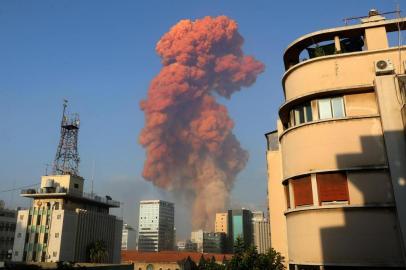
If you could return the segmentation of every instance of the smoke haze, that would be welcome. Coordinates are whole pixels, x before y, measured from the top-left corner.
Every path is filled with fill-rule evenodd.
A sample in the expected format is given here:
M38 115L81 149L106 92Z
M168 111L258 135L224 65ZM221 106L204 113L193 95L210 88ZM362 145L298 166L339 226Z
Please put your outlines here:
M244 168L248 158L248 153L242 149L232 130L234 125L228 114L226 107L216 102L218 96L230 98L233 93L254 83L258 74L264 71L264 65L252 57L244 55L242 51L243 37L239 34L236 22L225 16L207 17L195 21L181 20L166 33L157 44L156 51L161 58L163 66L159 73L151 82L146 99L142 101L140 105L145 114L145 125L140 136L140 143L146 150L146 158L143 171L143 177L160 188L171 191L191 208L193 229L212 229L216 212L224 211L228 207L230 193L237 174Z

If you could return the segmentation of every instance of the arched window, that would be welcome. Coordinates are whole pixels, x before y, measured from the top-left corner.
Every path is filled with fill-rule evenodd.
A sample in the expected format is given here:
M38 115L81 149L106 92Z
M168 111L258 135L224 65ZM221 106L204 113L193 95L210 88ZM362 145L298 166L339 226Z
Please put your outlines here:
M152 264L148 264L146 268L146 270L154 270L154 268Z

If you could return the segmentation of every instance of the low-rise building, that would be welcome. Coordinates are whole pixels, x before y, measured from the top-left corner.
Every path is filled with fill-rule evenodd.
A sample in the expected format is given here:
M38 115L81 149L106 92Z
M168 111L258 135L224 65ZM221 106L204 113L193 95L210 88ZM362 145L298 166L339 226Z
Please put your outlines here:
M13 247L14 237L16 225L16 211L14 210L6 209L4 206L4 202L0 200L0 261L6 261L11 259L11 252Z
M182 269L181 262L185 260L190 257L197 265L202 255L206 260L216 259L214 260L219 264L223 264L226 260L230 260L232 256L228 254L216 254L193 252L164 251L160 252L152 252L130 251L122 251L122 263L134 263L134 270L178 270Z
M89 248L97 242L101 242L104 246L106 253L100 262L109 263L116 263L120 261L122 221L109 214L109 208L121 206L119 202L112 200L108 195L104 198L93 194L87 194L83 192L84 178L68 174L66 175L52 175L42 176L40 188L38 190L32 189L20 191L22 196L33 199L32 206L28 209L18 211L12 259L13 261L36 262L52 262L65 261L86 262L90 261L89 254Z

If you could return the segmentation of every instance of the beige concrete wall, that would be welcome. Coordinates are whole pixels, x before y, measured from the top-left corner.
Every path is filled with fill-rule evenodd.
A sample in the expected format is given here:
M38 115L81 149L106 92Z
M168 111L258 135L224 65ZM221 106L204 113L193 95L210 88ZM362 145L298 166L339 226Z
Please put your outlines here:
M400 241L395 212L390 208L373 208L369 209L344 207L331 209L300 211L292 212L287 214L289 257L290 263L321 265L347 265L379 266L388 265L399 266L403 265L403 261L400 246Z
M359 205L382 204L394 204L393 190L389 173L387 170L373 170L369 171L359 171L347 172L348 186L350 201L350 205Z
M373 85L375 74L374 61L385 59L390 59L395 66L397 73L403 72L403 64L398 62L399 55L396 48L384 49L386 50L368 51L330 56L320 57L303 62L290 69L284 76L284 86L286 97L286 101L315 92L322 92L331 89L351 89L358 86L365 85ZM406 46L402 46L402 59L406 59Z
M267 151L268 180L268 191L269 213L270 226L271 246L273 248L279 252L288 260L287 231L286 223L286 219L284 213L287 208L283 184L281 184L282 174L282 162L281 151Z
M80 177L71 175L50 175L46 176L42 176L41 179L41 187L45 187L46 183L48 179L53 179L55 184L65 188L72 192L77 192L78 194L82 194L83 192L84 179ZM75 184L77 184L79 188L75 188Z
M351 117L352 116L359 116L372 115L379 114L378 109L377 101L376 100L376 96L374 92L369 92L367 93L362 93L345 95L344 98L346 115Z
M385 49L389 47L386 30L385 27L376 27L372 28L369 28L365 29L365 46L367 50L374 50Z
M23 257L27 227L29 212L29 210L19 210L17 214L17 219L13 248L12 261L21 262L23 258Z
M406 260L406 182L406 144L403 121L401 111L404 105L402 101L399 97L401 96L397 79L394 75L387 75L383 76L377 76L375 80L375 87L377 95L383 130L392 183L398 218L398 223L401 229L403 245L403 255L406 262Z
M371 118L332 120L316 122L296 128L291 129L282 135L281 140L283 171L283 178L287 178L317 170L331 170L364 166L379 165L386 165L386 160L381 125L378 117Z

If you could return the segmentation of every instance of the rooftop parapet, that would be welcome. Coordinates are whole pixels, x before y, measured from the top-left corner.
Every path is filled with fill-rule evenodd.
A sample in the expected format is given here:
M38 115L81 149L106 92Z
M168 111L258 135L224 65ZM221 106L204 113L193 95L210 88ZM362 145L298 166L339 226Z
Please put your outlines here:
M305 35L297 39L288 46L284 54L284 59L285 69L287 70L299 63L308 59L330 55L348 53L369 50L378 48L374 43L378 42L385 44L382 40L368 39L366 32L367 29L374 28L381 28L389 32L406 30L406 18L400 18L387 20L378 13L371 13L370 16L365 17L361 17L361 24L350 25L318 31ZM300 54L307 49L309 58L300 59Z

